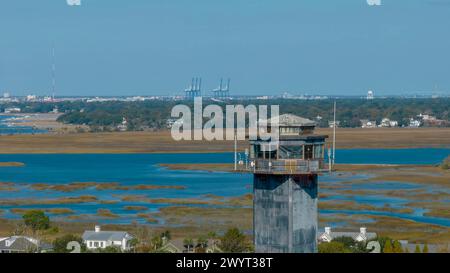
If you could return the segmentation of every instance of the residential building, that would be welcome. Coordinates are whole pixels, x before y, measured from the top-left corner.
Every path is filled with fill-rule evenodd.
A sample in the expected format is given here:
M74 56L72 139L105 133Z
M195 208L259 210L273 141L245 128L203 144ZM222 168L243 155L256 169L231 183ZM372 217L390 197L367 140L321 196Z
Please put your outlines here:
M89 250L93 250L100 249L104 249L107 247L117 247L124 251L130 250L131 248L130 242L134 237L126 232L118 231L102 231L100 226L96 225L94 231L85 231L82 236L83 241Z
M118 130L123 132L128 130L128 122L126 118L124 116L123 119L121 123L121 125L120 123L117 127Z
M397 127L398 125L398 121L392 120L391 120L388 118L383 118L379 126L380 127Z
M335 126L335 125L334 121L330 121L328 122L329 128L334 128ZM336 121L336 128L340 127L340 121Z
M37 96L35 95L27 95L26 97L26 101L36 101L37 100Z
M377 126L376 121L372 121L365 119L363 120L361 120L361 127L364 128L376 128Z
M417 128L421 126L422 124L423 123L419 120L416 120L412 118L411 118L409 123L409 127L413 128Z
M10 237L0 238L0 253L38 253L47 252L52 250L52 246L50 244L44 243L36 239L30 237L22 236L12 236Z
M194 245L189 247L184 244L184 240L182 239L178 239L169 241L163 238L163 245L159 250L160 252L179 253L195 253L199 252L202 247L202 246L196 244L194 239ZM203 251L207 253L219 253L224 252L216 245L218 244L217 240L208 239L206 243L205 247Z
M334 239L341 237L348 237L352 238L357 242L365 242L373 240L377 238L377 234L375 233L369 232L368 233L366 228L365 227L361 227L359 232L336 232L331 230L331 227L325 227L324 232L318 236L318 239L319 243L322 242L330 242Z

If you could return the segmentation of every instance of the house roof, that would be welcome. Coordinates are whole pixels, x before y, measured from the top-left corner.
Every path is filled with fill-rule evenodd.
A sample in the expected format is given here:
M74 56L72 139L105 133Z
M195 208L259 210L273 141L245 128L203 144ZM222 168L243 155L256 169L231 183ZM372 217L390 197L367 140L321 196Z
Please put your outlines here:
M125 239L129 240L133 238L131 235L126 232L118 231L97 231L99 232L91 231L85 231L82 236L83 241L84 240L99 241L122 241L125 237Z
M315 126L316 124L315 122L306 118L301 117L291 114L283 114L279 116L271 118L267 120L260 120L260 123L279 124L279 126ZM277 123L277 119L278 117L278 121Z
M322 238L324 236L328 238L330 240L341 237L350 237L355 240L359 237L357 236L361 236L363 240L372 240L377 238L377 234L372 232L366 232L365 234L358 232L333 232L333 231L328 234L325 232L320 234L318 238ZM362 237L364 236L365 238Z
M177 239L175 239L168 242L162 247L161 246L161 250L173 250L177 252L182 252L187 249L185 247L184 240L179 238ZM217 240L208 239L207 242L207 248L213 248L218 251L222 251L217 247ZM196 240L193 240L194 246L196 247L197 245Z
M22 236L10 236L12 237L1 238L0 241L0 250L19 251L25 252L27 251L40 249L43 250L49 250L53 247L51 245L46 243L40 242L34 238Z

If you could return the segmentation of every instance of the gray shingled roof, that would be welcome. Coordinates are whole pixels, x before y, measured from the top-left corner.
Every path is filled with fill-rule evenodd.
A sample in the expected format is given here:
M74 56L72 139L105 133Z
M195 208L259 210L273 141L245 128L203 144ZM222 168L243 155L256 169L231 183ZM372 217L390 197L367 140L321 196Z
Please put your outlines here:
M315 122L306 118L301 117L291 114L283 114L278 117L279 119L279 126L315 126L316 124ZM276 122L276 117L266 120L261 120L260 122L264 124L267 122L273 124L277 123Z
M48 250L52 249L52 245L45 243L39 243L36 240L33 242L34 239L22 236L11 236L13 237L3 238L0 242L0 250L15 251L25 252L32 251L36 251L39 247L39 250ZM8 246L6 245L7 241L9 241L13 243Z
M85 231L82 236L83 241L84 240L101 241L121 241L124 237L128 240L132 238L133 237L126 232L116 231L101 231L97 232L93 231Z
M333 238L346 237L350 237L354 239L356 239L362 233L358 232L331 232L332 239ZM375 239L377 237L377 233L367 232L364 234L368 241L369 240Z
M341 238L339 237L349 237L355 240L361 233L359 232L333 232L333 231L330 233L331 239ZM377 238L377 234L372 232L366 232L365 234L366 240L372 240ZM324 233L323 232L319 234L318 235L319 239Z

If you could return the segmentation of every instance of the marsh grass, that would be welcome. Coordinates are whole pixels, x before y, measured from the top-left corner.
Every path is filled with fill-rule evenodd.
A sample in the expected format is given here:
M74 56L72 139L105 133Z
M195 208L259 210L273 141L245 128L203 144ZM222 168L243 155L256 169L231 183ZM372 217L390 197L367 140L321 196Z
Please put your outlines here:
M0 162L0 167L24 167L25 165L24 163L18 162Z

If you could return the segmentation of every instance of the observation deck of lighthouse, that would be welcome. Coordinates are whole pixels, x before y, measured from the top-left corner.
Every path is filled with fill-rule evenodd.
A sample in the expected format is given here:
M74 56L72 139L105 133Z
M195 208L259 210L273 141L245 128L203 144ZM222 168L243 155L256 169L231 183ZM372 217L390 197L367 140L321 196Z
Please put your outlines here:
M450 0L192 0L112 1L102 0L0 1L0 259L3 272L8 272L7 266L32 266L32 270L98 268L103 271L125 267L124 271L226 272L270 272L316 270L364 270L378 266L413 266L420 264L438 265L450 251L450 106Z

